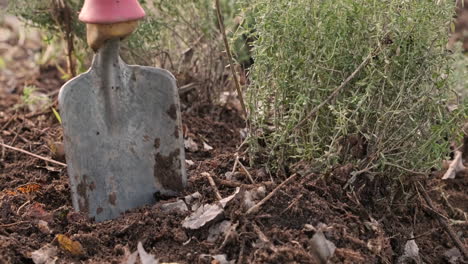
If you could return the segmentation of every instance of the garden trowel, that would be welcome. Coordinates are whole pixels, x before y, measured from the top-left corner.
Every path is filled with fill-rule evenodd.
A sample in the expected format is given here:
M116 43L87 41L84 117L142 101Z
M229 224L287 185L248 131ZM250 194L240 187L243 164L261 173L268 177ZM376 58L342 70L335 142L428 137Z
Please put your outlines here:
M103 221L117 217L127 210L156 202L157 195L174 195L181 191L186 184L185 164L178 93L174 77L167 71L159 68L129 65L125 64L119 56L119 41L133 32L138 22L145 14L137 0L86 0L78 18L87 24L87 35L88 43L95 52L91 68L86 72L69 81L60 89L59 104L64 132L64 143L74 209L83 212L97 221Z

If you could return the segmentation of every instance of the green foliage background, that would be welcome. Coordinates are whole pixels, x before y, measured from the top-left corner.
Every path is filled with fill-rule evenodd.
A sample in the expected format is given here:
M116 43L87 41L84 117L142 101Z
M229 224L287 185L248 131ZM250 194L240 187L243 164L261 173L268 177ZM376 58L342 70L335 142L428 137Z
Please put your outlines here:
M323 166L350 162L361 168L370 168L373 172L384 171L390 175L399 175L413 170L426 171L441 164L440 160L448 154L450 140L457 137L459 122L463 117L463 104L454 112L448 112L448 104L453 95L451 88L452 58L445 48L447 42L449 25L454 13L454 1L410 1L398 0L386 1L364 0L321 1L317 0L251 0L242 2L244 16L254 20L245 27L245 32L252 32L254 64L250 72L251 82L248 93L253 133L251 143L252 151L276 166L290 164L298 160L313 160ZM332 101L320 109L317 114L309 118L308 113L327 98L369 55L373 58Z
M176 62L183 51L189 48L198 48L197 45L209 43L217 49L221 49L218 27L215 11L211 0L175 0L171 1L161 0L139 0L147 15L141 22L137 30L126 41L123 47L124 55L131 63L138 63L148 65L157 65L160 61L160 57L163 52L170 56L173 56L172 60ZM49 41L59 36L61 28L57 20L58 13L53 9L54 0L39 0L35 1L23 0L9 1L9 10L23 19L33 26L43 29ZM84 0L63 0L71 10L73 17L72 25L77 53L87 52L80 56L90 56L91 50L86 47L86 39L85 24L76 19ZM225 21L228 25L232 25L235 13L234 0L221 0Z

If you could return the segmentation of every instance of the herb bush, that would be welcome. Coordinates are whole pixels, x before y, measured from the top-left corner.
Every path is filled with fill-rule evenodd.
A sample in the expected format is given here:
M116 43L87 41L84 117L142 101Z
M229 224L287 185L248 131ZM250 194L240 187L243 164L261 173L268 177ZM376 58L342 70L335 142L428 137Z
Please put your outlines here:
M455 112L449 112L448 102L453 96L450 85L452 58L445 48L448 38L450 21L453 17L454 1L397 1L353 0L331 1L309 0L249 0L241 3L244 17L254 21L244 26L244 32L251 32L252 55L255 62L250 71L251 84L248 89L247 101L250 107L251 135L251 150L274 166L289 165L299 160L308 160L325 167L330 165L352 163L358 168L395 175L416 171L426 171L439 166L449 150L449 141L458 135L459 122L463 115L463 104ZM348 78L349 82L332 97L333 92Z

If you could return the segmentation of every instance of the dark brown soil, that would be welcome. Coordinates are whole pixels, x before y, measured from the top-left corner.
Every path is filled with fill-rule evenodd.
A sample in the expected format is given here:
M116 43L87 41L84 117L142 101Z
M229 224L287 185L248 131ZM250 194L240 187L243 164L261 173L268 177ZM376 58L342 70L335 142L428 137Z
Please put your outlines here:
M223 236L212 242L208 242L206 229L194 231L185 230L180 223L190 214L174 211L168 213L161 209L164 199L155 205L130 211L118 219L97 224L73 211L66 170L62 167L10 149L0 147L0 263L33 263L30 253L49 243L57 245L56 235L63 234L81 243L85 253L77 257L64 250L59 250L57 263L122 263L126 250L135 251L139 240L149 253L153 254L162 262L191 263L217 263L200 259L201 254L224 254L236 263L320 263L311 240L319 228L337 248L331 263L397 263L408 240L415 238L422 260L426 263L449 263L443 254L455 246L454 242L437 220L438 215L444 217L463 244L467 248L468 175L460 175L454 180L441 181L441 172L428 176L413 176L396 183L386 176L371 178L362 173L348 189L343 188L351 177L353 166L346 164L335 168L327 175L316 174L308 163L299 163L290 173L299 175L283 187L254 214L246 216L240 199L226 209L225 218L239 224L236 230L225 242ZM184 137L193 139L200 149L195 152L187 151L186 158L195 164L188 166L189 185L182 195L200 192L203 203L216 202L216 194L204 173L208 173L213 177L222 196L230 196L239 185L242 192L255 186L265 185L267 194L290 175L268 175L261 163L249 168L244 146L239 149L242 141L240 132L245 123L236 111L225 107L199 104L190 106L191 112L183 113ZM9 77L0 77L0 142L41 156L65 161L59 147L62 137L60 125L50 109L31 113L25 106L20 107L23 85L33 83L40 92L56 97L56 92L63 83L56 68L52 66L43 66L38 73L32 72L8 84ZM251 183L246 172L238 166L229 182L225 177L234 166L237 154L256 184ZM430 208L422 196L424 189L432 200L438 212ZM259 246L260 230L270 242ZM211 146L212 150L203 150L203 142ZM42 222L47 222L50 232L41 227ZM455 263L464 263L460 258Z

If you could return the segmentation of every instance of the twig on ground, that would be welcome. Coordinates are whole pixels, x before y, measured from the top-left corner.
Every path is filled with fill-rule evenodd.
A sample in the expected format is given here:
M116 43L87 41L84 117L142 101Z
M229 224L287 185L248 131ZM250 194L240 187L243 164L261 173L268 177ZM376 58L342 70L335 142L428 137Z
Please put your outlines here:
M236 223L232 225L226 233L223 241L219 247L218 250L220 250L224 249L225 246L231 242L237 239L237 227L239 226L239 222L236 222Z
M269 182L264 182L257 184L246 184L233 181L216 178L214 178L214 181L219 185L221 185L233 188L240 187L242 187L246 189L251 189L256 188L260 186L270 186L274 184L273 182L267 181Z
M247 110L244 101L243 94L241 89L239 79L238 81L236 70L235 71L232 55L227 37L223 19L219 0L215 0L215 2L217 17L220 29L223 39L229 61L230 66L234 81L238 96L239 101L240 101L243 112L244 118L247 119Z
M246 174L249 180L252 184L255 184L255 182L252 177L252 176L242 163L238 158L237 161L238 159L238 163Z
M373 166L365 168L361 170L354 172L351 173L352 176L347 182L343 188L343 189L347 189L349 185L353 184L357 177L358 176L364 173L368 172L375 167L377 166L375 165L373 165Z
M29 221L21 221L17 222L8 224L4 224L0 225L0 227L5 228L5 227L9 227L25 223L29 223Z
M1 151L0 160L4 160L3 159L5 156L5 147L2 145L1 144L2 148ZM3 144L3 142L4 142L2 138L0 138L0 143Z
M25 207L26 205L30 203L30 200L28 200L24 203L17 209L16 214L19 215L21 209Z
M8 149L20 152L33 157L58 165L62 166L63 167L67 167L67 165L66 164L49 158L40 156L22 149L10 146L0 142L0 146L4 147Z
M237 264L241 264L244 263L244 256L246 240L245 238L242 238L242 234L244 234L246 229L245 224L241 227L240 239L241 241L241 247L239 252L238 261L237 259Z
M297 205L297 204L299 201L303 196L303 194L298 194L290 203L288 207L284 209L281 213L282 214L289 210L294 206Z
M370 53L361 63L343 82L323 101L318 105L311 110L299 123L295 126L293 130L295 130L304 124L306 121L311 119L323 106L327 104L335 98L343 88L349 84L351 80L353 80L356 75L369 63L372 58L376 53L376 51Z
M275 246L261 230L256 223L252 222L252 225L254 230L258 236L260 240L261 241L269 247L273 252L277 252L278 250Z
M438 212L433 204L431 199L425 190L421 183L419 183L420 187L415 186L420 192L428 205L434 213L433 216L435 216L438 221L442 226L448 234L455 244L456 246L464 256L466 258L468 258L468 252L464 245L460 240L457 235L450 226L447 222L445 218L441 216L439 212Z
M256 213L260 208L264 204L274 196L278 191L280 189L291 181L299 175L296 173L295 173L287 179L280 184L271 192L263 199L248 210L245 214L246 215L250 215Z
M207 172L203 172L201 175L206 177L208 180L213 189L218 200L222 200L223 199L213 179L209 173Z
M462 157L463 153L462 152L457 150L456 152L455 150L455 155L454 159L449 166L448 170L446 172L443 176L442 179L451 179L455 178L457 172L464 170L465 170L465 168L462 161Z
M0 131L4 131L10 124L11 122L17 118L17 117L16 113L15 115L12 115L8 120L2 127L0 130Z
M231 171L232 174L236 171L239 160L239 157L237 153L235 154L235 158L236 156L235 161L233 167Z

